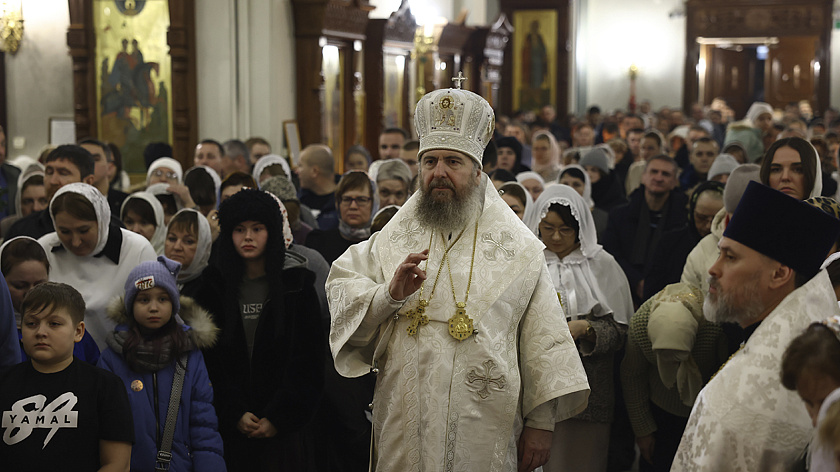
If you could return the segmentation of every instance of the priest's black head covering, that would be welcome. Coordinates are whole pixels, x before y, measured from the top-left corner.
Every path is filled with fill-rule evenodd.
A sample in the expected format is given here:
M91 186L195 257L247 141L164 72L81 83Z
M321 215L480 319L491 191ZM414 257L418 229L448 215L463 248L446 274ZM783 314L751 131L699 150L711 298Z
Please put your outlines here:
M840 220L831 216L809 204L753 181L749 183L723 235L775 260L793 269L808 279L817 274L822 263L840 234Z

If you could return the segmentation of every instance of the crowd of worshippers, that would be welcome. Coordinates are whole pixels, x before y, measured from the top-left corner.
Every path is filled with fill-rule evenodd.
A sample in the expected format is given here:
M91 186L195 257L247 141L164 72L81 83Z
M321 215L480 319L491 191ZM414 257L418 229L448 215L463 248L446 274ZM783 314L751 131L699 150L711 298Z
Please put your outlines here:
M293 165L263 138L200 141L193 156L174 159L170 145L151 142L144 151L145 181L131 185L118 146L91 138L45 150L39 159L5 159L5 135L0 128L0 183L2 187L0 321L0 407L4 413L0 462L16 469L65 466L66 456L79 457L78 471L114 465L149 471L171 462L173 470L365 471L371 465L372 407L378 367L352 379L338 374L328 341L335 324L325 292L332 264L351 248L384 228L413 195L424 192L419 141L406 129L386 128L373 152L356 144L340 159L324 144L307 145ZM513 214L543 243L545 263L589 383L588 402L570 418L557 423L545 464L520 464L519 470L655 471L676 470L834 470L840 463L840 218L838 160L840 113L832 109L815 118L806 102L778 109L756 101L741 120L719 99L710 106L653 109L644 101L636 113L589 108L585 115L559 118L551 106L509 117L499 115L479 166ZM173 402L181 405L174 418L167 414Z

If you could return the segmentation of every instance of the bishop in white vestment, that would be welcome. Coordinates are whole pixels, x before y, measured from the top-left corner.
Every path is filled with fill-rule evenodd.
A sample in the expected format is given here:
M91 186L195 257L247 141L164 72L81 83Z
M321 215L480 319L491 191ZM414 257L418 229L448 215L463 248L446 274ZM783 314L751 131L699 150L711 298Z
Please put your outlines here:
M379 373L373 402L375 471L515 471L524 445L518 443L523 429L553 431L554 423L573 416L584 409L590 388L543 257L543 246L499 196L486 176L479 171L481 154L493 128L493 113L486 101L468 91L451 89L432 92L419 102L416 117L421 144L420 161L423 190L412 197L383 230L351 248L335 261L326 285L332 318L330 343L338 373L351 377L363 375L373 369ZM422 224L431 219L421 206L429 201L446 202L460 199L464 175L475 189L476 206L452 224ZM395 282L406 271L416 275L420 290L407 290L405 299L394 295ZM451 213L441 210L440 221L450 221Z

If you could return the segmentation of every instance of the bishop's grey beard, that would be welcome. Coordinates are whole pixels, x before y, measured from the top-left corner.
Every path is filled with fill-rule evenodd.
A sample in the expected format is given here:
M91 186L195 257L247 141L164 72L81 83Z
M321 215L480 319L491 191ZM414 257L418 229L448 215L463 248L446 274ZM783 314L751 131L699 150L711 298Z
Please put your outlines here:
M423 226L442 233L446 234L460 230L471 221L472 217L480 212L481 198L479 185L471 181L468 187L461 189L456 188L452 182L446 179L433 179L429 184L428 188L421 189L420 201L417 206L417 220ZM444 192L434 195L432 190L436 188L443 188L452 189L454 193Z
M716 294L706 293L704 298L703 311L704 316L707 320L718 323L728 322L737 323L743 327L752 325L759 317L764 310L757 296L757 289L760 276L757 272L754 277L746 281L739 287L734 288L725 293L721 288L716 277L712 276L708 278L709 286L716 289ZM736 299L741 299L739 307Z

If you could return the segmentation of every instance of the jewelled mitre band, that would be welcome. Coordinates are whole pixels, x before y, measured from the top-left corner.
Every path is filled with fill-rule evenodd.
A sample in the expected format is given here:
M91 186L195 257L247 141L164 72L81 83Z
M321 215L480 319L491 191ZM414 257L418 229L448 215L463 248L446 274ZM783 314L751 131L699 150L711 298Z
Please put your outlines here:
M420 141L419 156L428 150L444 149L462 152L481 164L485 147L491 138L495 125L494 113L488 102L478 95L467 90L452 88L436 90L425 95L417 104L415 115L415 126Z

